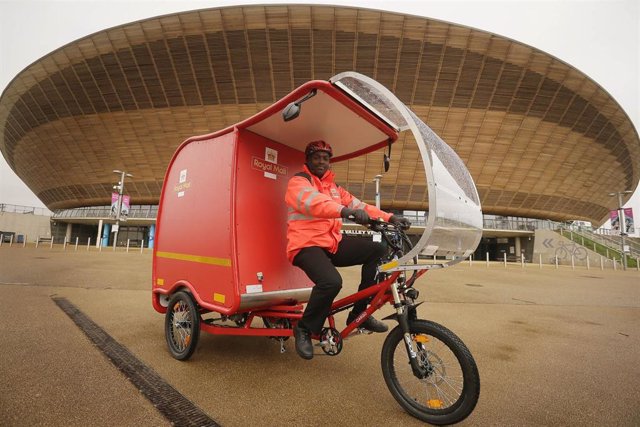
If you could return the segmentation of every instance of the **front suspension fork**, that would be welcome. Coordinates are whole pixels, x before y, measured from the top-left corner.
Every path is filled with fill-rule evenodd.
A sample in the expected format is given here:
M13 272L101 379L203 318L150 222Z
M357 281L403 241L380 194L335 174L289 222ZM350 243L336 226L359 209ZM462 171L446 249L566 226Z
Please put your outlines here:
M411 336L410 325L409 319L412 314L412 312L415 313L415 306L408 306L404 304L400 297L398 290L398 282L392 284L391 289L394 302L394 307L396 310L396 318L403 334L403 339L413 373L417 378L422 379L427 376L427 372L419 363L415 347L414 342Z

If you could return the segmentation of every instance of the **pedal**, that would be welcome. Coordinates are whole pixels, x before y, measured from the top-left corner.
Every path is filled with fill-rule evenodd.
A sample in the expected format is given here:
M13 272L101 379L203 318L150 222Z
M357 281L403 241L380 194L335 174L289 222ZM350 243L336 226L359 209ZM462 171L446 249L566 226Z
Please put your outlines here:
M286 352L286 349L284 343L285 342L284 338L279 338L280 346L280 353L282 354Z

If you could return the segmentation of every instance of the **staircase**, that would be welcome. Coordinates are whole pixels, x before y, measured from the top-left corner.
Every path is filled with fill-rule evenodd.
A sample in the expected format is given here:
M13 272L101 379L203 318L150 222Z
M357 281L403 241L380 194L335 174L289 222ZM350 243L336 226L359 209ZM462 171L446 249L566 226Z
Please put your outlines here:
M564 237L580 245L609 259L621 260L621 237L617 236L596 234L590 231L583 229L565 229L561 228L556 231ZM640 244L633 239L626 238L625 244L629 246L629 252L627 252L627 266L630 268L637 268L638 259L640 258Z

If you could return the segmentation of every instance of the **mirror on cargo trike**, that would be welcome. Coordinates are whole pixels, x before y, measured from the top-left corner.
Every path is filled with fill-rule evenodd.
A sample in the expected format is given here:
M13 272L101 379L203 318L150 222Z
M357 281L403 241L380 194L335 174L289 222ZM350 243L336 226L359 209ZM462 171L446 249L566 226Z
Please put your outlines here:
M286 122L290 121L297 118L300 115L302 103L314 96L317 92L316 89L312 89L309 93L299 100L292 102L286 106L282 113L283 119Z

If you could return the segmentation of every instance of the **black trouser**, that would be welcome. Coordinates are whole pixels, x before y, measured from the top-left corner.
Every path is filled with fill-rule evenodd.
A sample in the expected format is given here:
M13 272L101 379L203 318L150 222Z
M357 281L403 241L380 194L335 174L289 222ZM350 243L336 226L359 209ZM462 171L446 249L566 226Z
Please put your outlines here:
M361 281L358 290L362 290L374 284L377 268L377 262L384 255L385 250L382 244L363 238L352 236L343 236L336 253L332 254L326 250L316 246L304 248L297 254L293 261L293 265L301 268L314 283L310 298L302 317L301 326L316 334L320 332L325 320L329 314L334 299L342 288L342 278L335 267L342 267L362 264ZM368 300L364 299L355 303L353 313L357 315L366 309Z

